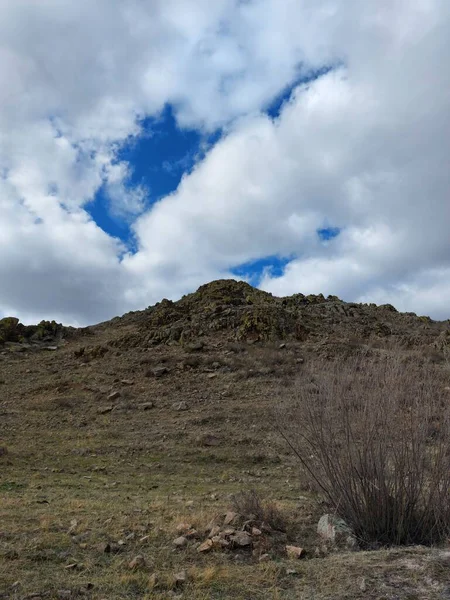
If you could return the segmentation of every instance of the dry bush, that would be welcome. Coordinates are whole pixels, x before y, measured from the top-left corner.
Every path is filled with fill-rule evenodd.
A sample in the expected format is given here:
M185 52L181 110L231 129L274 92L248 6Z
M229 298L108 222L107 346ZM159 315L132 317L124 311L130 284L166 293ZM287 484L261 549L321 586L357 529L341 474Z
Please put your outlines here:
M286 531L287 523L286 517L274 502L265 500L253 489L248 491L242 491L237 494L232 496L232 509L237 513L247 519L250 519L261 525L263 523L267 525L272 529L278 531Z
M277 412L278 427L282 435L299 459L304 470L336 512L351 525L362 542L388 544L432 544L440 541L450 534L450 406L437 367L424 367L388 357L379 361L365 359L322 365L299 379L295 397L281 405Z

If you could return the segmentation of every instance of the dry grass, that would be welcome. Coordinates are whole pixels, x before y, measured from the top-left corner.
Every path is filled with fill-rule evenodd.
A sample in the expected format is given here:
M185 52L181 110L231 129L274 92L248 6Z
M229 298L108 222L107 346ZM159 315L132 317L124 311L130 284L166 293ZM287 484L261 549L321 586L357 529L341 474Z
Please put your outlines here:
M225 348L201 353L202 360L194 366L184 366L186 354L181 348L131 349L118 355L113 351L84 363L72 353L75 346L70 344L58 353L0 359L0 379L4 380L0 402L0 445L9 449L0 459L0 599L17 600L37 594L46 599L68 598L107 599L136 598L166 600L174 594L187 600L264 599L294 600L360 599L359 578L367 577L367 598L428 598L441 599L446 580L445 557L429 561L430 553L419 549L331 556L321 559L314 557L317 521L321 514L314 497L297 476L296 462L279 438L270 417L280 377L262 373L237 381L234 368L257 371L273 362L277 348L260 348L240 345L239 355L227 354ZM229 510L231 496L253 488L264 500L264 519L272 519L265 500L271 500L287 519L293 542L306 548L306 560L291 562L281 553L265 564L248 552L214 552L202 556L191 542L186 549L175 550L173 544L179 522L190 523L203 534L208 522ZM290 370L299 355L307 355L312 369L314 360L305 348L279 350ZM121 392L112 412L100 416L97 411L114 389ZM150 365L168 364L171 372L158 379L144 376ZM206 434L218 436L220 445L203 448L195 441ZM138 554L145 557L145 569L130 571L129 562ZM184 569L188 578L184 586L175 586L174 575ZM172 404L184 400L190 406L186 412L173 411ZM137 407L150 400L155 408L144 412ZM407 560L419 563L424 571L412 571ZM422 596L410 592L420 578ZM102 346L108 340L94 338L91 343ZM295 381L288 373L281 364L282 377ZM133 385L123 385L121 380L134 380ZM109 542L114 551L103 551ZM227 366L235 358L239 364Z

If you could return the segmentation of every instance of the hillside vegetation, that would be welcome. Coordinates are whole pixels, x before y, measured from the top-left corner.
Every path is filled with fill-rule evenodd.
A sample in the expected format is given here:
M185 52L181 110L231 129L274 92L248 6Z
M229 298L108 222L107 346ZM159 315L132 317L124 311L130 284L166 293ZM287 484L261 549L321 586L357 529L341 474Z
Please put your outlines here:
M77 598L294 599L450 599L448 530L450 369L449 365L450 323L397 312L394 307L346 303L334 297L296 295L279 299L239 281L215 281L176 302L166 301L88 328L74 329L47 322L28 330L13 318L0 320L0 599ZM335 542L319 537L317 524L324 514L343 517L349 530Z

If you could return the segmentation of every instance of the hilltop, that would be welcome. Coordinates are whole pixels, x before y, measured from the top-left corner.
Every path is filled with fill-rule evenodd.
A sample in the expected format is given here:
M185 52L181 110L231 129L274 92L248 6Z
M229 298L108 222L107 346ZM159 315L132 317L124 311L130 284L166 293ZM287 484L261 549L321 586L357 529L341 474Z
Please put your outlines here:
M312 384L323 371L349 360L400 357L411 369L419 364L432 370L443 389L449 385L447 357L450 324L409 313L405 314L388 305L346 303L335 297L295 295L280 299L242 282L226 280L211 282L176 302L164 300L153 306L93 326L76 329L46 322L26 329L14 318L0 321L0 501L0 598L169 598L300 598L321 600L351 598L447 598L448 555L425 548L389 548L376 551L323 553L317 540L316 523L326 507L299 473L298 463L281 438L274 423L274 412L281 399L296 395L299 375ZM274 501L290 522L285 531L252 538L251 549L232 544L221 551L198 553L198 547L233 504L231 495L254 488L264 501ZM305 559L300 561L285 556L285 543L303 547ZM187 534L187 546L173 545L182 532Z

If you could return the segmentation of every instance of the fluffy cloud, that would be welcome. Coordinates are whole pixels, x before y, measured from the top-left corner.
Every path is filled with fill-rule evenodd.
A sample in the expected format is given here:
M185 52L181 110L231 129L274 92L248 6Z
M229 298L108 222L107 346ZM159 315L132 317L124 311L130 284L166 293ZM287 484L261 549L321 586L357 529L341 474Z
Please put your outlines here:
M252 0L191 0L114 1L5 0L0 7L0 71L6 84L0 88L0 280L0 313L15 313L25 320L50 317L74 323L92 322L169 297L175 297L243 263L273 254L292 258L279 278L266 273L260 285L277 294L304 292L334 293L350 300L391 302L402 308L448 319L450 252L447 233L450 220L448 157L450 148L449 80L450 6L445 0L301 0ZM167 102L173 105L179 124L207 131L220 126L227 132L172 194L144 212L146 189L128 189L130 166L117 160L117 149L123 141L138 135L141 118L159 113ZM134 223L137 250L133 255L92 221L85 209L102 185L108 194L113 212ZM262 112L271 100L300 77L328 65L334 69L312 82L298 85L276 120ZM320 241L315 230L330 225L342 228L340 236L327 242Z

